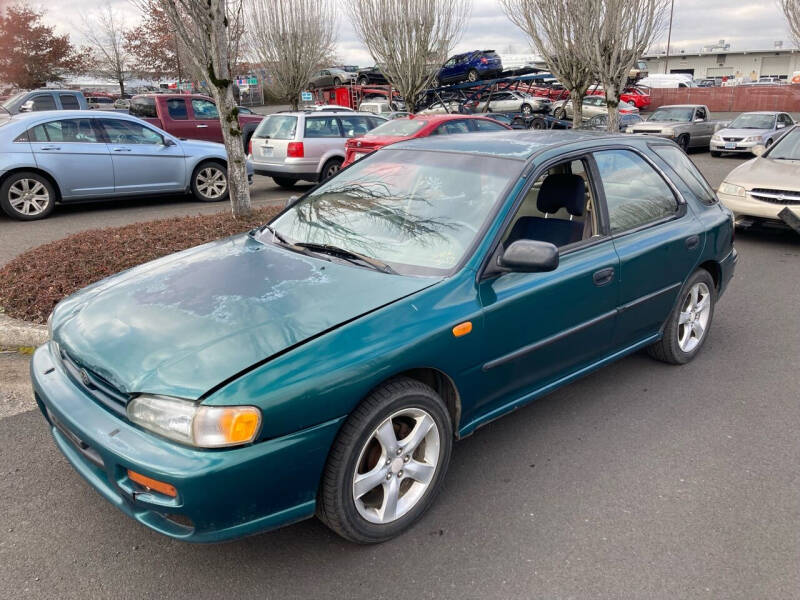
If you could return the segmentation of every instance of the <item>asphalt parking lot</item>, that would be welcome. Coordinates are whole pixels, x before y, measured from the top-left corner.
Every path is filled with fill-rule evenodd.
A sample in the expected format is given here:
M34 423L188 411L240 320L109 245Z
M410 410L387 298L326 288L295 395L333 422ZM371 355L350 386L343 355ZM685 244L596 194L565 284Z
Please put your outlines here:
M0 598L398 598L687 598L800 598L800 446L798 442L800 370L800 313L797 309L797 283L800 279L800 237L792 233L757 231L736 233L740 260L735 279L719 304L706 345L695 361L683 367L666 366L638 353L483 428L456 446L443 493L427 516L407 534L381 546L359 547L343 541L314 520L228 544L197 546L169 540L140 526L105 501L82 480L56 449L42 417L18 396L25 357L0 354ZM178 199L63 209L44 221L22 225L0 217L0 265L24 248L85 228L226 208ZM741 158L712 159L707 152L691 155L715 188ZM261 181L256 186L255 203L279 202L289 194Z

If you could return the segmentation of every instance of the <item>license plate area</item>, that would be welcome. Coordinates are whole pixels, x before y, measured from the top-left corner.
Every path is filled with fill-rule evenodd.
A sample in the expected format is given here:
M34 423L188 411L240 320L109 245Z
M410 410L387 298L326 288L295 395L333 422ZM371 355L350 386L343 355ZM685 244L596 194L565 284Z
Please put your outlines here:
M728 142L726 143L725 144L725 148L728 149L736 149L737 144L734 142Z
M273 155L274 148L270 146L265 146L260 148L260 156L263 157L267 158L268 157L272 157Z

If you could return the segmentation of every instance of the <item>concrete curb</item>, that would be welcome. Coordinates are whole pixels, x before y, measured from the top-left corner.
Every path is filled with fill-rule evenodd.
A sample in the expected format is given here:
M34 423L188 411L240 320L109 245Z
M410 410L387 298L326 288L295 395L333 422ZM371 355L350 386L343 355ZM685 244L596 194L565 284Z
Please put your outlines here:
M0 348L4 348L21 351L30 351L34 348L44 343L47 339L47 326L34 324L9 317L7 315L0 313Z

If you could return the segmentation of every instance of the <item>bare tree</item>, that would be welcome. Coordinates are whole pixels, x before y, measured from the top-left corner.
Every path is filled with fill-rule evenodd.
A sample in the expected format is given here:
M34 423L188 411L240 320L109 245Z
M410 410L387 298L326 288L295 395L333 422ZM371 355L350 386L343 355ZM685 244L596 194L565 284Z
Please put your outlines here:
M105 78L112 79L118 83L121 95L125 93L125 83L130 77L129 54L126 49L125 35L126 31L121 17L112 8L108 2L95 12L86 14L82 17L81 32L89 42L93 50L94 60L92 71Z
M234 70L238 61L243 29L243 0L156 0L159 6L164 10L181 45L188 52L182 53L194 78L204 83L215 100L222 127L223 141L226 149L229 192L233 216L237 218L249 216L252 210L246 168L246 158L234 89Z
M596 80L586 54L586 46L596 34L596 19L590 12L588 5L591 0L499 0L507 17L527 35L535 51L542 56L548 68L569 93L573 109L573 127L578 128L582 127L582 100L590 85Z
M591 39L587 40L588 57L592 70L597 74L599 81L603 85L608 113L607 124L609 132L619 132L619 108L620 95L631 70L657 36L664 22L664 17L668 4L668 0L589 0L589 11L598 22L598 33Z
M348 0L347 8L357 34L381 68L384 75L394 88L403 96L408 110L414 112L419 94L429 86L460 36L471 10L471 0Z
M246 36L250 50L271 74L273 91L276 96L291 104L292 110L298 110L300 95L314 72L325 58L332 55L335 38L335 11L331 0L248 0L248 28Z
M800 48L800 0L778 0L780 6L787 20L794 45L798 48Z

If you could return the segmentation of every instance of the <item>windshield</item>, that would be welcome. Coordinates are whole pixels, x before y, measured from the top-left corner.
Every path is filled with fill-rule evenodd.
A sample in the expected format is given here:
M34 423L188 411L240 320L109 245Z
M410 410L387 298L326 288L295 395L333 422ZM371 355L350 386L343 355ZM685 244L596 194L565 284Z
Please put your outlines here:
M387 264L400 273L418 275L446 274L457 265L470 248L510 180L515 179L524 166L524 162L474 155L405 150L383 150L359 161L310 193L273 221L271 225L278 235L294 244L324 244L359 253ZM261 238L270 239L266 229Z
M652 113L648 120L655 122L671 121L674 122L690 122L692 119L694 111L694 107L672 107L670 108L660 108Z
M275 115L271 115L263 119L253 134L252 138L263 138L287 140L294 139L297 125L297 116Z
M29 92L21 92L14 95L3 101L0 105L5 108L9 108L17 101L27 94Z
M800 128L795 127L779 139L779 141L775 142L766 156L771 159L784 160L800 160Z
M733 120L728 126L729 129L773 129L777 115L767 114L745 113Z
M416 119L397 119L383 123L366 134L366 137L377 136L409 136L414 134L426 125L427 121Z

